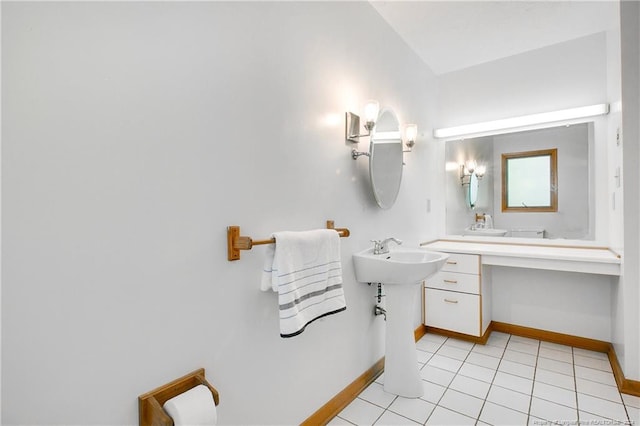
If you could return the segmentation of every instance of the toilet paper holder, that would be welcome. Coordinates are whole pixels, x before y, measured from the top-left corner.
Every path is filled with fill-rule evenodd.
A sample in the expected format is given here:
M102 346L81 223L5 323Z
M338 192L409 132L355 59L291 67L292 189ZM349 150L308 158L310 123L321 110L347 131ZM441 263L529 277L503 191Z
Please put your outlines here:
M162 407L166 401L199 385L205 385L212 393L216 407L219 403L219 396L218 392L213 386L209 384L205 378L205 370L202 368L192 372L173 381L157 388L138 397L139 413L139 426L173 426L173 421L170 416L166 413Z

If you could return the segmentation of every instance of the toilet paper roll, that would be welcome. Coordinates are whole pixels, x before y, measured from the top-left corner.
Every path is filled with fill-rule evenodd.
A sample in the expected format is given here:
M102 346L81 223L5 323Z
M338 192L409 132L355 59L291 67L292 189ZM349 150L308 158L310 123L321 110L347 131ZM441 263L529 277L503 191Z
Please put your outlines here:
M216 425L217 421L217 413L215 404L211 391L205 385L199 385L171 399L167 400L163 406L164 409L174 421L175 426L186 426L201 425L203 426Z

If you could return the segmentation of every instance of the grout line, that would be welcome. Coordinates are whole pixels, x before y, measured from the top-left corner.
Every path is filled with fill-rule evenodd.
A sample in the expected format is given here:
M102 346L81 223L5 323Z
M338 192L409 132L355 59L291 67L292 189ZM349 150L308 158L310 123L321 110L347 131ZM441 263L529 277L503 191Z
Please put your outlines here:
M576 412L578 424L580 424L580 408L578 398L578 394L576 370L575 359L573 348L572 346L571 348L572 362L572 368L574 380L575 397L576 405Z
M538 340L538 348L536 353L534 369L534 372L532 380L532 386L530 395L529 406L527 416L527 424L529 424L531 420L531 408L533 400L533 393L535 385L535 380L538 366L538 362L541 344L540 340L539 342Z

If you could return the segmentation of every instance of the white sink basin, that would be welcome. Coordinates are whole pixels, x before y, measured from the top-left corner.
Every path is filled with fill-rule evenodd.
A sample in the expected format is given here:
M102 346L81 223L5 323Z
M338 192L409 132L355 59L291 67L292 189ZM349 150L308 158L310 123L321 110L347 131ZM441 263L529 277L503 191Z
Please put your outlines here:
M492 228L486 229L474 229L468 228L463 231L463 235L476 236L492 236L497 237L506 235L508 231L503 229L496 229Z
M360 282L371 282L387 284L412 284L422 281L440 270L448 257L446 253L433 252L418 248L409 248L395 247L387 253L374 255L372 247L353 255L356 279Z

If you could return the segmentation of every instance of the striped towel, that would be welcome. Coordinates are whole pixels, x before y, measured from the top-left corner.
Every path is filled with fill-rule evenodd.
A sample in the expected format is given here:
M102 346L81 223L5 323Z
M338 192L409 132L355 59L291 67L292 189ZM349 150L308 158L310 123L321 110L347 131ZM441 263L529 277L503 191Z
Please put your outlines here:
M342 273L340 257L340 242L338 233L334 230L320 229L311 231L297 232L289 231L274 233L276 244L268 246L261 287L264 291L271 289L278 292L281 337L292 337L302 333L307 325L317 319L347 309L342 284Z

